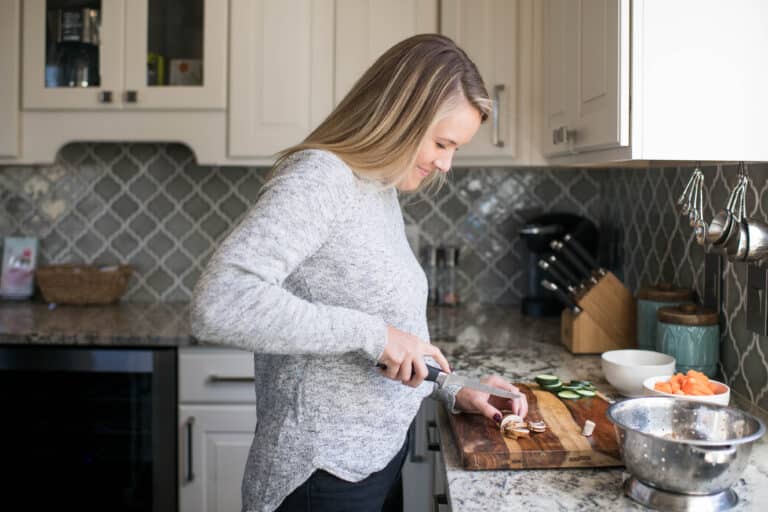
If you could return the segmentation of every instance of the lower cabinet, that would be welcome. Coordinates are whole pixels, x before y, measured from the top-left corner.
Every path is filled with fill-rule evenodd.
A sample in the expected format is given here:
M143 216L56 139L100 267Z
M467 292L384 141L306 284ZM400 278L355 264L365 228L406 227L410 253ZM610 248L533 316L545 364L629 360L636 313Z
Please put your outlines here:
M251 444L256 421L256 405L181 405L179 409L180 469L179 479L180 485L179 506L181 512L241 512L241 484L248 454Z
M178 451L179 511L184 512L241 512L241 483L257 420L253 374L253 353L233 349L194 347L179 350L179 370Z

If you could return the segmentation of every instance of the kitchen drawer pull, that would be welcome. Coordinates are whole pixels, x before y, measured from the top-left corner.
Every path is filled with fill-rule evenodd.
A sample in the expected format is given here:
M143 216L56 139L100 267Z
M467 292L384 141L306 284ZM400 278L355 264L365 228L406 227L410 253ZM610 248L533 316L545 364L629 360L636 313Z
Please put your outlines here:
M430 451L440 451L440 444L437 438L437 426L435 421L427 421L427 449ZM430 434L431 432L435 432L435 439Z
M138 92L135 90L128 90L124 91L123 99L125 103L137 103L138 99Z
M193 458L193 428L195 420L194 417L190 417L185 421L186 441L186 461L185 482L190 483L194 481Z
M255 376L225 376L213 374L208 377L209 382L214 383L251 383L255 382Z
M497 147L504 147L504 142L501 138L500 129L501 103L501 93L505 90L505 86L502 84L494 85L494 93L492 113L492 144Z
M98 101L101 103L112 103L113 99L113 95L112 91L106 90L98 92Z

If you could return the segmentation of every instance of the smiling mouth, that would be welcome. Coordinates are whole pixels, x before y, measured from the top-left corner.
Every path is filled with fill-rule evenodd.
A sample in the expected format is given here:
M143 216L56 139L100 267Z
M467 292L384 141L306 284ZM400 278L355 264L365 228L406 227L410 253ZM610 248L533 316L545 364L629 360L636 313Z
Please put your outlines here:
M431 172L431 171L424 170L423 168L417 166L418 170L419 168L420 173L423 177L427 177Z

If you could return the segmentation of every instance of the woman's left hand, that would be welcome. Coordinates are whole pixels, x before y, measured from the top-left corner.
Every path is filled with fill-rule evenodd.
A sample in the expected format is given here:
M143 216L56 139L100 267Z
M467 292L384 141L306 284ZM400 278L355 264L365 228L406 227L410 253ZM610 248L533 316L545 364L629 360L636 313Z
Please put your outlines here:
M519 415L524 418L527 414L528 410L527 398L520 390L505 379L495 375L481 379L483 383L506 390L519 392L522 396L518 399L508 399L490 395L487 393L468 388L463 388L457 393L455 407L459 410L470 413L479 413L499 424L503 415L501 410L511 410L513 414Z

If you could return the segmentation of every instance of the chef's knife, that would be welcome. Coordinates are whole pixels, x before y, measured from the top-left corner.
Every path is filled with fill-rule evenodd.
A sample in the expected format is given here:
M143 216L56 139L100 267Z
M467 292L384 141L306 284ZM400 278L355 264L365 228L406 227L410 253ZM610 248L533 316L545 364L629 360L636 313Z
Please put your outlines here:
M578 314L582 311L580 307L572 300L570 296L561 289L555 284L547 280L542 280L541 283L544 288L551 291L555 293L558 297L574 314Z
M575 288L569 284L569 280L556 268L545 260L541 259L538 262L538 266L546 271L555 281L558 286L568 290L569 293L574 294L578 291Z
M598 280L592 275L592 271L588 268L585 265L581 260L570 251L570 246L566 247L560 240L552 240L550 243L550 247L564 258L568 263L572 265L583 275L594 284L597 284Z
M586 262L590 268L595 269L602 276L606 275L606 270L600 267L600 266L594 258L581 244L577 239L569 234L565 234L562 239L564 244L574 250L574 252Z
M445 373L439 368L426 363L428 374L425 380L436 382L439 388L449 385L456 385L473 389L487 393L492 395L510 399L515 399L522 398L521 394L517 392L504 390L496 387L487 385L476 380L456 375L455 373ZM386 370L386 365L382 363L377 363L376 367Z

